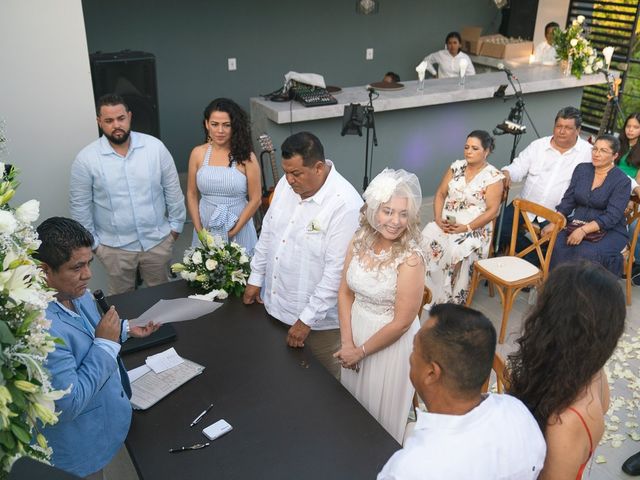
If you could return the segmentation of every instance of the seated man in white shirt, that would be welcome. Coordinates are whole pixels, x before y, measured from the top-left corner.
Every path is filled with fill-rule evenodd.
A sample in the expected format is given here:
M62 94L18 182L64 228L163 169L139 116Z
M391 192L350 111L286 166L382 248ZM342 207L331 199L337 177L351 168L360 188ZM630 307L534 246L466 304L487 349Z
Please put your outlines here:
M450 32L446 37L445 43L446 49L441 50L427 55L424 59L427 63L427 69L431 74L440 78L460 77L461 64L461 60L464 65L466 61L465 75L475 75L475 69L468 55L461 51L461 43L462 45L461 35L457 32ZM439 65L437 72L433 66L435 64Z
M378 475L378 480L401 480L424 479L437 480L536 479L543 467L546 451L545 441L536 421L524 404L517 399L505 394L481 394L481 389L490 373L496 345L496 333L492 324L482 313L460 305L440 304L431 308L429 319L415 336L413 351L410 358L410 378L417 392L424 401L428 412L418 411L416 425L411 435L405 440L404 448L393 455Z
M262 229L251 263L251 273L243 298L244 304L263 303L268 313L288 327L287 344L295 348L308 346L316 357L335 377L339 377L340 365L333 355L340 347L339 325L337 311L337 296L347 247L358 225L359 211L364 202L351 184L337 172L334 164L324 157L324 149L318 138L309 132L301 132L288 137L282 145L282 167L285 174L276 187L271 204L262 224Z
M555 22L550 22L545 27L545 40L536 45L534 52L534 62L545 65L555 65L557 62L556 51L553 42L554 31L559 28L559 24Z
M574 169L578 164L591 161L591 145L579 137L582 120L580 111L574 107L569 106L561 109L556 116L554 126L553 135L534 140L514 159L513 163L502 168L502 172L505 176L505 185L509 187L511 182L526 181L519 197L544 206L551 210L555 210L569 185ZM501 249L510 245L514 211L513 202L507 206L498 222L502 222L500 241ZM524 248L531 242L524 236L524 231L519 230L516 252ZM535 251L524 257L532 263L538 264L538 258ZM541 220L537 222L543 227L546 222Z

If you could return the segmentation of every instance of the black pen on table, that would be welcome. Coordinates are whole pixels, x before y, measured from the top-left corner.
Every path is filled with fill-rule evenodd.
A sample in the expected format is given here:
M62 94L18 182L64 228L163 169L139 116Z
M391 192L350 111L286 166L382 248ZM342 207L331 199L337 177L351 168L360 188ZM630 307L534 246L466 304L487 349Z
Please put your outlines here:
M192 427L198 423L204 416L213 406L213 403L212 403L200 414L191 422L190 427Z

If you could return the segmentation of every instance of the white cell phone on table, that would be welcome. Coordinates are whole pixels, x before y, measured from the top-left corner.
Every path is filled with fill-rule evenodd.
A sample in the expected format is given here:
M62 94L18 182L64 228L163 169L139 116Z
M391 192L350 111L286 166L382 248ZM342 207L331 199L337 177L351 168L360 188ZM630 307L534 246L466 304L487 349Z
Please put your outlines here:
M232 426L224 420L222 419L205 428L202 432L209 440L214 440L227 433L232 430Z

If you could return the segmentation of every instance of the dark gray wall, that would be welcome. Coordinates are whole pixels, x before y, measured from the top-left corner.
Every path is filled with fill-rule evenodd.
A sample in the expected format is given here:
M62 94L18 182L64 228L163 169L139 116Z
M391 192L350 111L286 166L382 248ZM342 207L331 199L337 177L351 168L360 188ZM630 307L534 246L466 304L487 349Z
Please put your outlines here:
M216 96L231 97L248 110L250 97L269 92L282 85L284 73L290 70L321 73L329 84L343 86L361 85L380 80L386 71L394 70L403 78L414 78L416 65L426 53L441 48L447 33L467 25L482 25L487 32L495 32L499 21L498 11L490 0L451 0L445 1L381 0L378 15L364 16L355 13L355 0L261 0L184 0L179 2L163 0L115 0L109 1L83 0L89 52L129 49L150 52L156 56L162 139L173 154L179 169L185 170L190 149L202 141L201 116L205 105ZM238 71L227 71L227 57L237 57ZM365 61L365 48L375 48L374 61Z

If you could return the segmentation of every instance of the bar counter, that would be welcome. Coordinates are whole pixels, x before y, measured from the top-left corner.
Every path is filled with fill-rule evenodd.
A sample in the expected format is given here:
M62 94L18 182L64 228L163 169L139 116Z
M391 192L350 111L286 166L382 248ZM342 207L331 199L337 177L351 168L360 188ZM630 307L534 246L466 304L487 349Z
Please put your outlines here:
M417 174L421 182L424 196L432 196L447 167L455 160L461 158L466 135L476 129L491 131L506 119L515 103L514 91L509 83L505 72L494 71L467 77L464 86L460 86L457 78L425 80L424 92L417 91L418 82L414 80L404 81L405 89L397 91L379 91L379 96L373 100L376 127L379 146L373 149L373 159L369 180L385 167L402 168ZM335 105L306 108L296 101L277 103L258 98L251 98L251 118L254 137L266 132L271 136L277 149L290 133L305 130L316 134L324 145L327 158L332 159L338 169L354 186L362 191L364 173L365 139L357 136L341 136L344 107L350 103L368 104L368 93L365 85L345 88L335 96L339 103ZM542 137L551 134L556 113L560 108L570 105L579 107L584 86L605 83L604 74L585 75L581 79L563 75L558 66L520 65L511 68L520 81L529 118L523 119L528 132L521 137L517 152L537 138L533 125ZM511 135L496 136L496 150L488 160L498 168L509 163L513 139ZM495 91L503 84L508 84L505 99L493 97ZM267 179L271 179L270 168L265 165ZM481 64L483 59L474 59Z

